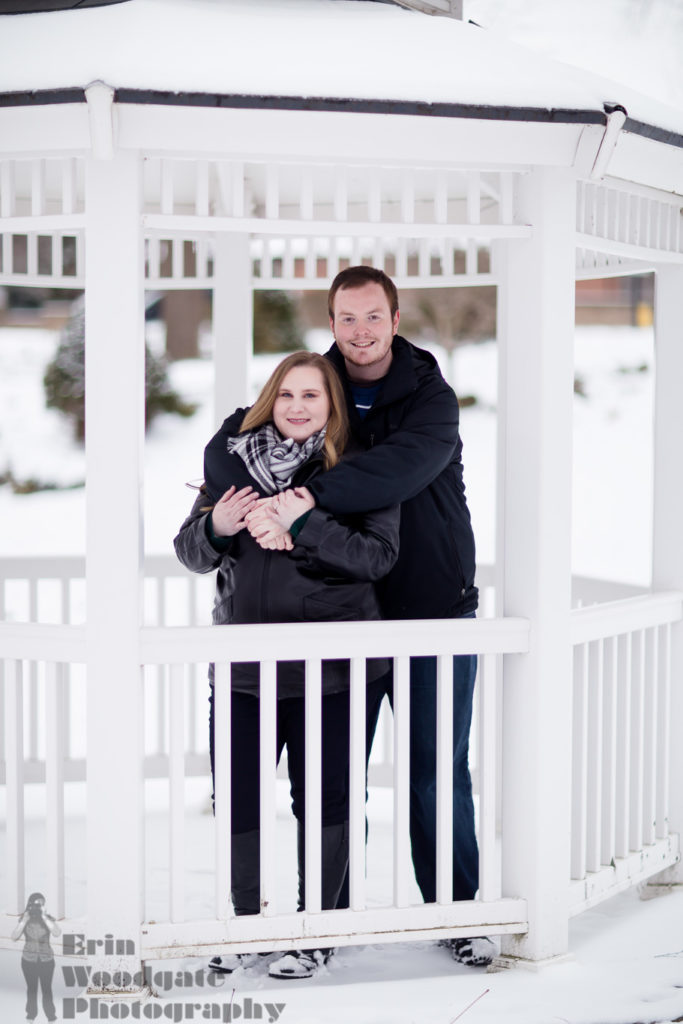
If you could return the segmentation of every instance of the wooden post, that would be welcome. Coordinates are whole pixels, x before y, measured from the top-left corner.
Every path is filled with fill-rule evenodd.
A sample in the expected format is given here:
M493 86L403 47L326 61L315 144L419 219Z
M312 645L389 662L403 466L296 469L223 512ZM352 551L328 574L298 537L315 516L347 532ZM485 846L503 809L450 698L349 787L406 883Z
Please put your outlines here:
M250 405L248 374L252 354L253 334L253 304L250 248L248 235L223 233L216 236L214 254L213 323L215 380L214 385L214 415L216 427L237 408Z
M99 944L89 962L94 972L104 975L90 984L93 990L139 989L140 923L143 917L143 811L142 736L143 700L139 650L142 568L142 464L144 433L144 348L143 245L140 222L141 186L139 154L120 153L110 160L86 160L86 405L87 509L86 551L87 611L87 940Z
M501 247L499 411L499 528L498 587L504 616L525 616L531 623L530 653L504 658L503 703L503 895L526 898L528 905L529 934L504 939L503 954L538 961L566 953L568 938L568 896L570 856L572 657L569 629L571 582L571 517L574 285L575 182L571 171L553 168L532 171L519 185L517 220L533 226L533 237Z
M683 519L683 478L680 471L680 439L683 432L683 406L680 395L680 382L683 378L683 266L667 265L657 269L655 291L655 383L654 458L653 559L652 587L654 591L671 590L683 591L683 545L681 535ZM669 795L669 831L683 838L683 790L679 782L683 776L683 750L680 739L683 720L683 624L677 622L671 629L671 657ZM653 879L655 883L683 883L683 868L680 863Z

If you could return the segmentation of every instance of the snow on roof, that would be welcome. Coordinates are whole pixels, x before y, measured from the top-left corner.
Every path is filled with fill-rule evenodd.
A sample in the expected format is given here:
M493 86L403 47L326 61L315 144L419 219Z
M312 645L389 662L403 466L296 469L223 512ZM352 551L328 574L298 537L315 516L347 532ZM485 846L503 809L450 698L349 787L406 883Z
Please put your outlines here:
M632 118L683 134L683 111L617 83L529 50L497 33L452 19L431 17L386 4L351 0L131 0L112 6L0 18L0 93L83 87L96 79L118 88L238 95L367 99L601 111L606 100L623 104Z

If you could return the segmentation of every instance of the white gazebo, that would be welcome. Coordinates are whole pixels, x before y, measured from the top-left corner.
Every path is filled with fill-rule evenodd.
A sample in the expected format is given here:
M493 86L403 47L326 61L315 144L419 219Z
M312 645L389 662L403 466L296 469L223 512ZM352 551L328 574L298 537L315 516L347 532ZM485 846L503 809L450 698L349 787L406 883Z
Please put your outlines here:
M26 900L23 787L41 779L47 786L46 894L66 933L90 937L90 963L134 977L146 960L240 948L267 949L454 935L501 934L506 957L542 961L567 953L569 916L668 868L677 881L683 825L683 747L675 739L683 730L683 484L680 470L683 264L683 114L620 86L505 43L475 26L383 3L334 0L131 0L110 7L0 19L0 284L86 289L87 529L85 560L1 559L0 580L25 578L33 596L44 580L59 578L65 599L62 625L7 620L0 625L4 680L4 781L7 788L7 887L1 898L0 945L5 946ZM214 628L198 624L188 595L187 626L165 626L163 587L184 572L161 558L144 565L141 525L145 289L213 288L216 420L245 400L253 288L322 289L348 261L383 265L401 288L495 284L499 290L497 562L479 581L495 588L495 617L466 621ZM656 386L652 588L626 598L608 581L572 585L570 558L574 295L575 279L644 272L656 273ZM272 752L275 661L307 656L309 701L307 894L319 890L320 862L316 854L319 733L316 700L322 657L352 657L351 909L279 913L275 889L275 769ZM183 802L184 774L206 770L205 752L187 743L185 684L208 659L218 662L218 720L226 726L229 661L262 661L262 914L251 919L230 917L227 756L220 751L215 836L216 903L209 919L187 918ZM440 739L439 901L429 906L410 902L406 674L410 655L440 656L440 717L448 722L450 654L480 654L477 763L482 884L477 901L453 904L446 895L449 862L449 730ZM364 876L364 657L391 654L395 661L393 893L388 905L368 905ZM145 898L144 773L170 780L169 881L166 913L150 921ZM64 784L71 778L87 779L86 909L71 904L65 884ZM75 680L85 664L86 763L75 758L66 721ZM159 687L160 749L145 758L142 726L146 686ZM69 621L69 587L86 575L86 622ZM158 617L147 625L142 586L145 573L159 583Z

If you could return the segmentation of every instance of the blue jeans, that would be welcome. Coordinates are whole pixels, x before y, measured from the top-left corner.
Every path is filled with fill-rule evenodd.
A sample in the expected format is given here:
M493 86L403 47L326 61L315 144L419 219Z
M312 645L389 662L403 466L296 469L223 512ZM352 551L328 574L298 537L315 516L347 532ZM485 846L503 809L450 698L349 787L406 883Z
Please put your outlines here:
M436 657L411 657L410 666L410 832L413 864L417 881L425 902L436 902ZM475 831L471 780L468 761L469 737L477 660L476 655L458 655L453 660L453 900L468 900L473 898L478 888L478 848ZM385 691L393 707L393 681L390 674L384 692L369 689L367 715L369 751L375 731L381 703Z

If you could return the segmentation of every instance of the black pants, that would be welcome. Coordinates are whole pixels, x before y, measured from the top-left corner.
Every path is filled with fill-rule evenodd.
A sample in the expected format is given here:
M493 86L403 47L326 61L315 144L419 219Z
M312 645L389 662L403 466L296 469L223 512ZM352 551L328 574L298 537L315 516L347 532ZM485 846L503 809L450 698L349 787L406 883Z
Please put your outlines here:
M231 830L233 834L245 833L259 828L260 739L259 718L260 702L258 697L232 690L231 699L231 809ZM341 824L348 819L349 733L349 691L322 696L321 727L322 766L322 827ZM305 821L305 697L278 699L276 714L276 750L274 754L278 762L285 744L287 749L293 813L300 823ZM214 770L214 709L212 688L210 698L210 723L212 775Z
M21 964L27 987L26 1016L28 1020L34 1020L38 1012L37 997L39 983L42 991L42 1006L48 1021L56 1021L56 1015L52 992L52 982L55 966L55 959L35 962L22 959Z

